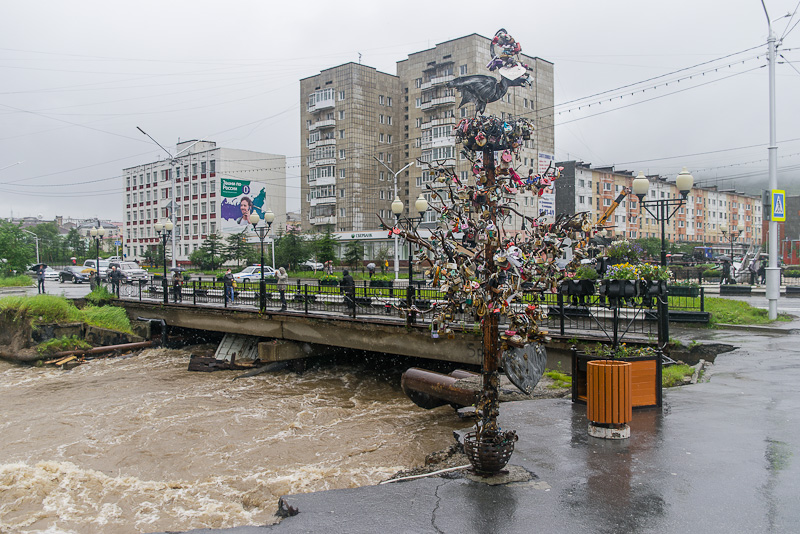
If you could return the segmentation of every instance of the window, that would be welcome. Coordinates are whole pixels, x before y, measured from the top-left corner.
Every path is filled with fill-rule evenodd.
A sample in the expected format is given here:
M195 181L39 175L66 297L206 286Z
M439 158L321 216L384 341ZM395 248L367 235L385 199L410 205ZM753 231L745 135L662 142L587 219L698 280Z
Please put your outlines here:
M216 232L216 224L215 222L211 222L210 225L210 232L211 234L215 234Z
M133 186L135 187L137 184L137 177L135 174L133 177Z
M129 193L126 196L126 203L129 204L130 204L130 200L131 196Z
M607 199L603 199L603 206L606 207L611 205L611 199L605 198Z
M215 173L215 160L210 160L209 165L209 172L211 173Z
M579 201L579 204L584 204L584 198L586 197L582 196L580 196L578 197Z
M201 204L201 214L205 215L207 212L207 204L208 203L204 202L202 203Z
M126 187L128 187L128 189L131 185L131 179L132 178L128 177L126 179Z
M384 104L384 97L383 95L379 95L379 105L383 106Z
M467 109L466 107L462 107L461 109L460 107L460 118L466 118L467 116Z
M198 193L198 185L196 182L192 184L192 193L193 195L197 195Z
M383 133L380 133L379 136L379 141L380 143L384 143L385 138Z
M379 122L380 124L384 124L384 116L385 115L381 114L379 116Z
M339 121L344 120L344 111L345 110L341 109L339 111Z
M340 198L345 198L345 190L346 189L342 188L340 190Z
M585 187L585 183L583 179L579 179L579 187Z
M387 143L391 144L392 142L392 136L393 135L389 134L387 136Z
M342 179L346 178L346 176L345 169L340 169L340 171L339 175L340 179Z
M344 208L340 208L339 211L339 216L341 217L345 217L345 210Z
M341 129L343 130L339 130L339 139L345 139L345 130Z
M466 75L468 71L467 66L468 65L461 65L459 68L459 75L462 76Z
M216 209L216 205L215 201L211 201L209 204L210 210L211 213L215 213Z
M379 179L380 181L384 181L385 179L385 173L384 171L380 171L379 174Z
M415 86L416 88L420 88L422 84L422 78L418 78L416 79L415 80Z
M186 224L184 226L184 235L189 235L189 226L190 225Z
M603 184L603 190L606 191L611 191L611 184L607 182L606 182L604 183Z
M415 99L415 107L420 108L422 104L422 99L419 97Z
M207 232L206 233L207 228L207 224L205 223L201 223L201 232L204 236Z
M391 107L392 105L392 97L387 97L387 106Z
M391 116L387 116L387 123L388 125L392 125L392 118Z
M206 174L207 164L207 162L203 161L201 163L201 174Z
M339 152L339 159L345 159L345 151L344 149L340 149Z
M146 193L146 201L148 201L148 203L151 199L151 192L149 189Z
M379 198L380 200L384 200L384 192L385 191L381 190L379 192Z
M209 183L210 190L213 195L215 192L215 180L210 180Z
M197 175L197 165L198 164L194 163L192 165L192 175Z
M345 91L341 90L343 91L339 91L338 96L339 100L341 101L345 99Z
M193 235L196 237L198 233L198 225L199 224L195 223L192 225Z
M202 194L206 194L207 192L207 182L202 182L201 185L201 192Z
M421 127L422 123L422 119L423 118L420 117L416 118L416 127L419 128Z

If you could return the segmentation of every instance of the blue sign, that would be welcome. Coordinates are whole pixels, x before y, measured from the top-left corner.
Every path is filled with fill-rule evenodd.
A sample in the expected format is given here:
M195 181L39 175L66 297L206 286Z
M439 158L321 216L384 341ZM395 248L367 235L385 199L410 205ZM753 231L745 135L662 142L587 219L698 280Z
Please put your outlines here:
M121 241L115 241L114 244L115 246L119 246L121 245Z
M772 195L771 212L771 221L786 221L785 208L785 191L776 189L771 191Z

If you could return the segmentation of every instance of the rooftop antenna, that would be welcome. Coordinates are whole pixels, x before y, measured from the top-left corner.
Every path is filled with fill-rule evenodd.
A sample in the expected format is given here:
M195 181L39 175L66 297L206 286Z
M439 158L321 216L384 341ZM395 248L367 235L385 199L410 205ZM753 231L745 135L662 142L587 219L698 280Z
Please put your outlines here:
M359 64L361 64L362 56L362 55L359 51L358 55L359 59Z

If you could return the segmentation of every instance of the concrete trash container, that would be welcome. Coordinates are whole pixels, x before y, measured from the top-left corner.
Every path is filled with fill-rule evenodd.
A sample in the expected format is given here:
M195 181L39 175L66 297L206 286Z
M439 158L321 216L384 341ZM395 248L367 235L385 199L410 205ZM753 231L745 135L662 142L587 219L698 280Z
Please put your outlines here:
M627 423L632 420L631 363L613 360L595 360L587 362L587 418L589 422L589 434L595 437L607 439L624 439L630 437L630 428Z

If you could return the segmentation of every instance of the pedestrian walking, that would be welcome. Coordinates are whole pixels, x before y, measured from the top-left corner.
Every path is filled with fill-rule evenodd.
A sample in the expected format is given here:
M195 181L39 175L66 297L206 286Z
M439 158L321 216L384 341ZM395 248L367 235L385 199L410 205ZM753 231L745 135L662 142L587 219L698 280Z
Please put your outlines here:
M173 275L172 281L173 289L173 298L174 302L182 302L182 287L184 280L182 275L180 271L175 271Z
M367 264L367 268L369 273L369 277L372 278L375 273L376 267L375 263L373 262L371 262Z
M44 264L40 264L36 271L38 284L37 283L38 293L41 294L46 294L45 287L45 277L46 267Z
M287 310L287 304L285 296L285 292L288 288L288 275L284 267L280 267L277 272L277 287L279 291L280 295L281 307L281 311Z
M112 293L119 297L120 295L120 286L121 272L118 270L116 265L113 265L109 274L109 279L111 283L111 289Z
M343 272L343 279L341 283L341 291L345 296L345 302L346 306L349 310L353 310L355 307L355 282L353 278L349 273L349 272L346 268Z
M758 269L758 274L759 280L761 285L765 284L766 280L766 261L762 260Z
M232 305L233 304L234 298L234 280L231 269L229 267L223 277L223 281L225 298L226 305L229 300Z
M750 274L750 285L754 285L756 284L757 276L758 272L757 271L756 262L751 260L748 270Z

